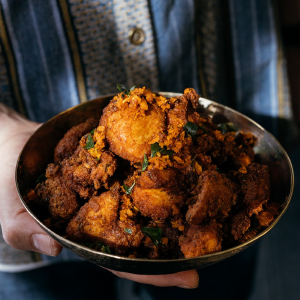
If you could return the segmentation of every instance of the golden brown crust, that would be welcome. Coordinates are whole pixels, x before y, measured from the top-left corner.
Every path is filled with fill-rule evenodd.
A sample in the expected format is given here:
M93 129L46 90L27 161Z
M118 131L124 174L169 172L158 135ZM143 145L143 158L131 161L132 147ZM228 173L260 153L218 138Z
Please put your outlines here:
M117 164L116 158L114 156L110 151L103 151L99 160L91 155L88 150L78 146L77 150L74 153L70 158L65 159L62 163L62 172L65 179L69 187L78 193L81 197L86 199L94 195L96 190L97 190L102 186L107 184L109 180L116 170Z
M270 192L270 178L268 168L267 166L256 163L253 163L247 166L247 173L241 175L241 193L243 201L246 207L247 212L250 218L253 214L257 214L263 210L263 204L269 200Z
M240 239L250 227L251 223L251 221L245 211L241 211L235 215L234 216L231 221L231 234L234 240L236 241Z
M188 228L180 238L180 244L181 250L185 257L186 258L190 258L204 255L216 252L221 251L221 247L222 239L220 229L218 223L214 223L205 226L197 225L190 225Z
M38 185L36 189L36 193L41 201L45 201L49 202L49 211L52 218L63 221L67 221L70 220L79 208L79 206L76 193L71 190L66 183L62 176L61 170L60 166L54 164L50 164L46 171L47 180L43 183Z
M136 225L132 220L118 221L118 212L120 197L118 189L119 185L114 185L110 191L103 193L99 196L92 197L80 210L76 216L71 220L67 228L66 232L70 239L76 241L99 241L103 242L110 247L121 249L131 247L138 247L144 235L142 233L140 229L140 225Z
M184 179L181 172L173 168L169 168L161 170L155 169L145 172L139 177L133 190L132 196L134 205L138 208L142 215L150 217L154 220L163 220L171 216L179 213L179 210L183 203L184 197ZM181 181L181 185L177 184Z
M213 218L222 218L227 217L232 205L234 205L236 200L235 185L223 174L221 174L216 171L204 171L199 179L200 186L197 192L196 203L190 206L186 214L186 220L192 224L196 225L201 223L206 217Z
M58 164L59 163L64 159L72 155L78 146L80 140L82 136L96 128L98 124L98 121L93 118L88 118L85 122L71 128L58 143L54 151L54 162Z

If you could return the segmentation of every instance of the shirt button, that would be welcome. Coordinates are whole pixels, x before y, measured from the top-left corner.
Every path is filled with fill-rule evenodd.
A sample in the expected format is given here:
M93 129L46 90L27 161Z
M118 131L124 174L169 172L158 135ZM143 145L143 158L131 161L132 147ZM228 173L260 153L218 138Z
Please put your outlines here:
M141 45L145 40L145 35L144 31L140 28L134 27L136 28L131 28L128 34L128 38L129 38L131 44L136 45Z

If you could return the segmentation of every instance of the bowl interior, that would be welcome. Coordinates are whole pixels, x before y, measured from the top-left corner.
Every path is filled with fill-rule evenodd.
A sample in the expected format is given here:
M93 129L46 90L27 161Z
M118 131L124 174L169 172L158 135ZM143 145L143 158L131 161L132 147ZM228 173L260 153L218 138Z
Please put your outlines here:
M228 119L241 131L253 133L257 138L257 143L255 147L256 161L268 165L270 171L271 185L271 199L281 204L281 212L271 224L266 229L250 240L242 244L220 252L194 258L184 259L159 260L130 258L99 252L68 240L57 234L45 226L25 203L23 197L29 189L34 187L36 180L45 170L48 164L52 162L54 149L58 142L70 128L83 122L90 117L101 118L103 108L112 100L113 95L109 95L76 106L56 116L45 123L34 133L23 148L16 166L16 184L20 199L28 212L45 231L62 245L81 257L103 267L121 271L139 274L165 274L204 267L216 263L242 251L251 245L275 226L288 207L292 195L294 183L294 176L292 166L288 155L276 139L259 125L245 116L229 108L206 99L200 97L199 102L203 105L202 113L211 116L219 115ZM179 96L181 94L162 92L167 97Z

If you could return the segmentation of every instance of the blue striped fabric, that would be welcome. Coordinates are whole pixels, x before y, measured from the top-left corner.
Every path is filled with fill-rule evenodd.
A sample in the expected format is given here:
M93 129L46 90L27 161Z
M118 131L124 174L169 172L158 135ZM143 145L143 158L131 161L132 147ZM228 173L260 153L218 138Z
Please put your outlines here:
M31 0L1 0L2 16L0 66L1 73L0 82L1 101L19 110L24 106L29 118L39 121L44 121L61 111L69 107L97 96L114 92L116 83L143 85L160 90L180 92L187 87L193 87L201 93L199 79L198 59L201 55L205 67L204 82L210 82L210 95L228 94L228 86L216 83L226 80L226 69L219 73L216 66L226 59L225 49L219 49L218 39L222 38L226 40L226 36L212 36L209 47L198 48L196 41L196 34L214 34L214 30L221 26L220 19L195 25L196 5L206 1L154 0L123 1L111 0L51 0L47 1ZM229 0L229 14L232 42L236 108L259 121L261 116L290 118L291 114L288 99L281 103L278 82L278 42L276 36L273 7L271 0L251 0L247 1ZM128 30L134 26L143 28L146 34L146 40L142 45L134 46L128 42ZM214 5L199 5L208 9L207 16L221 16L215 12L218 1L214 1Z
M43 121L64 110L78 103L78 99L69 52L67 45L66 38L63 33L61 20L55 0L47 1L30 0L26 1L14 1L2 0L2 6L16 61L19 82L29 119L30 118L39 121Z
M262 114L274 117L278 115L277 76L276 64L277 62L277 49L276 36L273 11L270 0L256 0L246 1L230 0L230 8L232 16L232 25L235 73L237 100L237 109L246 113Z
M199 82L197 74L197 62L195 36L195 28L194 19L195 15L194 8L194 0L179 1L167 0L150 0L154 24L155 33L157 40L156 42L158 54L158 60L160 76L160 90L176 92L181 92L188 87L193 87L200 93Z

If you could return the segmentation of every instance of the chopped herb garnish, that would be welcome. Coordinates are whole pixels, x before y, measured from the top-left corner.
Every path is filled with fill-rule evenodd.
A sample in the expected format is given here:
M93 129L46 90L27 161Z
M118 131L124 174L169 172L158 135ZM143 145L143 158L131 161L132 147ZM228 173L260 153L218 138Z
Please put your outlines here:
M88 134L86 145L87 146L82 147L88 150L92 148L94 148L95 145L94 144L93 139L91 135L92 134Z
M124 92L125 94L129 96L131 91L135 89L135 86L131 87L129 90L122 84L117 84L117 88L120 92Z
M41 174L38 178L37 177L36 184L38 184L46 181L47 178L46 178L45 174Z
M101 248L101 252L111 254L110 248L106 245L103 245Z
M204 132L202 133L207 134L207 130L202 126L199 126L199 128Z
M91 131L91 135L94 135L96 128Z
M145 153L144 155L144 159L142 165L142 172L145 171L148 165L148 159Z
M141 229L143 233L149 237L156 247L157 246L162 244L162 233L161 228L146 227L142 227Z
M163 155L168 155L172 157L173 155L173 151L172 150L168 150L164 145L164 148L159 152Z
M128 187L125 183L123 186L124 190L125 190L126 194L131 194L133 188L135 184L135 180L133 184L131 185L133 186Z
M168 150L165 145L162 149L159 144L160 143L155 143L151 145L151 158L155 157L157 153L158 152L162 154L162 155L166 155L173 156L173 150Z
M129 234L132 234L132 230L128 228L125 228L124 231Z
M218 127L222 133L222 134L226 134L227 132L238 131L236 127L235 127L233 123L229 122L228 123L224 123L218 124Z
M220 173L220 169L218 168L216 168L215 171L218 171L216 172Z
M151 145L151 158L153 158L156 154L156 153L161 151L162 149L159 145L158 143L155 143Z
M184 126L184 128L187 134L188 134L193 138L194 138L199 128L197 125L191 122L187 122Z

